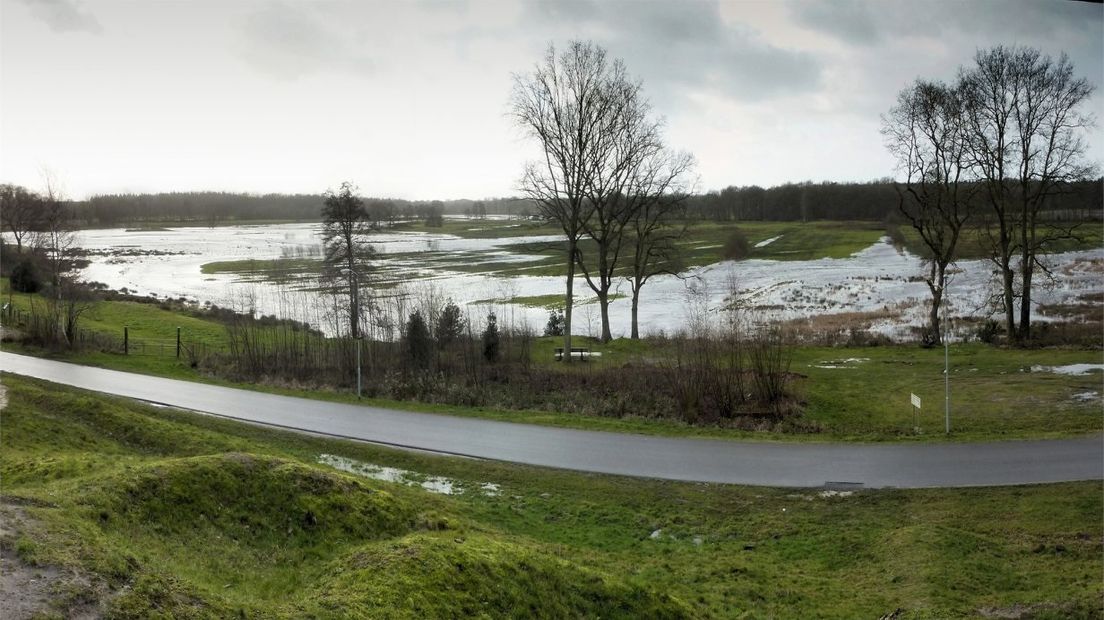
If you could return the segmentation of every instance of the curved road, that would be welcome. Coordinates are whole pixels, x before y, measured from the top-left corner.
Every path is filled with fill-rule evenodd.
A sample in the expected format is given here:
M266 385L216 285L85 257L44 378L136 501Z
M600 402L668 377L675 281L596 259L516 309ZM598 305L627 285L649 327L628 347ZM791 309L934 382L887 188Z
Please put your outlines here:
M1104 479L1104 442L1101 437L966 444L869 444L775 443L663 437L565 429L377 408L304 399L95 368L0 352L0 370L100 392L252 422L315 433L421 450L583 471L678 480L812 488L837 483L861 485L867 488L980 486Z

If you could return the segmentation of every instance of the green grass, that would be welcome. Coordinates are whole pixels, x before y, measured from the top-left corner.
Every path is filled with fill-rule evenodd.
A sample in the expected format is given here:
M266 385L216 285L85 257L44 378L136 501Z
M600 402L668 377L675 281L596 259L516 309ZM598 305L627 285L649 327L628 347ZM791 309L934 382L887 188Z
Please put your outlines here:
M845 258L874 244L884 233L884 225L872 222L834 222L818 221L809 223L741 222L695 222L687 224L685 236L679 243L683 264L688 267L708 265L724 260L723 251L725 243L735 230L742 232L751 246L774 237L780 238L761 248L752 248L748 258L778 260L809 260L823 258ZM489 270L501 276L531 275L536 276L562 276L565 272L562 259L566 251L564 242L532 242L510 245L511 251L538 257L538 261L523 263L508 262L457 266L457 270L484 272ZM584 256L593 256L596 249L595 243L585 237L579 245ZM628 265L623 262L616 272L620 275L628 275Z
M1074 230L1075 238L1056 240L1046 248L1046 253L1054 253L1104 248L1104 231L1098 223L1086 223L1079 226ZM989 243L982 235L983 231L979 228L968 226L962 231L956 250L959 259L980 259L989 257ZM901 223L898 227L905 241L905 247L909 252L922 257L930 256L930 252L917 231L909 225Z
M688 227L686 239L681 243L688 265L706 265L721 260L724 245L735 229L745 234L751 248L748 258L776 260L812 260L822 258L845 258L874 244L884 233L884 226L873 222L843 222L815 221L806 223L794 222L763 222L697 223ZM775 241L760 248L753 247L759 243L777 237Z
M467 220L445 219L442 226L436 227L427 226L423 220L400 222L387 229L389 231L440 234L447 234L467 238L493 238L555 234L561 230L557 226L529 220Z
M1075 400L1075 394L1100 391L1102 373L1094 372L1082 377L1030 371L1033 366L1059 366L1077 363L1103 363L1104 357L1100 351L1070 349L1019 349L994 347L977 343L951 346L951 425L958 439L990 439L1061 436L1102 431L1099 396L1087 402ZM943 436L945 391L943 350L910 346L852 348L799 348L795 353L791 370L807 375L802 392L807 403L806 416L840 437L876 440L895 436L908 437L913 424L910 394L921 396L920 426L926 436ZM867 361L838 364L838 360L864 357ZM841 368L822 368L818 366L845 366Z
M0 539L26 562L70 568L90 578L91 586L76 586L59 604L100 593L113 617L510 617L875 617L901 609L903 618L975 617L1027 608L1038 618L1100 617L1104 496L1099 482L975 489L864 491L849 497L822 498L815 490L772 489L631 479L402 452L363 444L315 438L140 404L5 375L9 405L0 415L0 473L5 481L0 511L25 513L27 526ZM432 495L419 488L351 476L318 464L321 453L452 479L459 491L453 496ZM485 482L499 485L494 495L480 491Z
M322 264L322 258L282 258L261 260L249 259L229 261L216 261L201 265L201 274L214 274L227 273L251 276L281 274L285 276L301 274L310 274L314 275L320 272Z

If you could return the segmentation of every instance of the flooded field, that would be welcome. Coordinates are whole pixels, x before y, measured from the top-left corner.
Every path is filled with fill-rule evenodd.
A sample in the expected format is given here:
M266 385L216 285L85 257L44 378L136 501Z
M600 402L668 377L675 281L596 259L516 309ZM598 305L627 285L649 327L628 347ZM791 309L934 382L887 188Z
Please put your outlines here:
M114 229L81 231L80 244L90 255L84 278L138 294L189 300L303 320L330 332L313 276L321 255L317 223L137 231ZM843 259L721 261L692 269L678 276L656 276L644 288L639 315L642 332L676 331L694 320L719 316L722 311L736 306L753 323L859 314L872 331L905 337L924 322L928 290L922 279L926 269L919 257L898 249L883 239ZM474 238L452 234L417 232L382 232L372 239L381 256L373 265L373 281L379 295L442 300L451 298L477 318L494 309L503 323L527 324L539 331L547 320L549 299L564 293L563 277L523 275L527 265L548 257L519 250L522 244L556 243L557 235L534 235L498 222L495 238ZM1104 292L1104 248L1047 256L1054 280L1042 280L1034 296L1041 306L1081 303ZM995 316L990 300L995 289L992 264L984 260L961 260L948 289L950 317ZM576 282L577 304L574 333L594 335L600 331L599 308L584 281ZM630 325L630 287L624 280L617 285L610 311L614 336L627 335ZM291 277L275 280L261 270L250 271L251 262L275 261L297 267ZM779 240L777 236L755 244L760 248ZM509 276L502 273L503 265L512 265Z

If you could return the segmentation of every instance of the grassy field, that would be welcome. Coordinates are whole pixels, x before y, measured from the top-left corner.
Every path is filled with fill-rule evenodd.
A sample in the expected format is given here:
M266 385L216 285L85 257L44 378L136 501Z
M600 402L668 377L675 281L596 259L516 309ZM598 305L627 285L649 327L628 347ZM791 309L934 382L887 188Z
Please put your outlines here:
M1074 238L1055 240L1047 248L1049 252L1063 252L1104 248L1104 229L1097 223L1084 223L1074 229ZM989 254L987 249L989 246L981 228L968 226L963 230L956 249L959 259L977 259L986 258ZM906 250L919 256L929 256L930 252L917 231L907 224L902 224L897 226L904 239Z
M499 238L509 236L526 236L556 234L561 231L558 226L530 220L497 220L493 219L479 220L467 220L445 219L441 226L427 226L423 220L402 222L396 224L388 229L388 231L417 233L446 234L467 238Z
M883 490L836 497L819 491L690 484L572 473L506 464L401 452L361 444L307 437L105 397L5 375L9 405L0 414L0 473L5 481L0 503L5 525L0 544L46 580L57 618L102 605L109 617L572 617L876 617L893 612L896 618L1002 617L1101 618L1102 500L1100 482L1023 487L905 491ZM405 485L345 474L322 463L371 472L382 466L405 469ZM452 489L452 495L430 494L421 485Z

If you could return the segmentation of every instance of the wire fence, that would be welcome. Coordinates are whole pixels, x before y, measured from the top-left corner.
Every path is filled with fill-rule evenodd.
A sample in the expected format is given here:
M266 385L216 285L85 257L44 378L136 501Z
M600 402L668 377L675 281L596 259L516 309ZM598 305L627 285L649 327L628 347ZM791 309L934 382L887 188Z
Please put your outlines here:
M183 358L192 360L206 357L211 351L208 343L190 339L186 331L178 328L176 338L151 338L145 337L127 327L123 327L121 331L115 332L78 328L72 333L70 345L75 348L100 350L98 351L128 355ZM47 334L57 329L57 322L46 315L12 307L5 303L0 314L5 326L18 329L27 334Z

